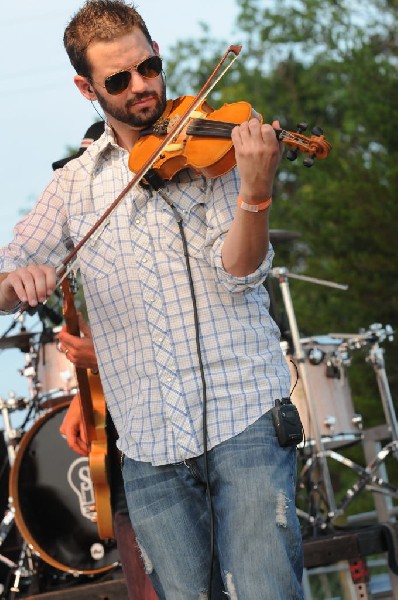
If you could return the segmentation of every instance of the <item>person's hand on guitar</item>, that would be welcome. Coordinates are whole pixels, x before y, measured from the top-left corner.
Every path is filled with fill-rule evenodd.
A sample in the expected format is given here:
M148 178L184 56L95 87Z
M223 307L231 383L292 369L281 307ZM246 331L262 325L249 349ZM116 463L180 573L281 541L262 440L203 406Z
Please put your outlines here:
M95 372L98 370L97 362L90 328L79 312L79 325L80 331L83 337L79 337L69 334L64 326L58 335L59 345L60 349L77 368L90 369ZM77 394L72 400L64 419L60 429L60 433L66 440L69 447L78 454L85 456L89 455L89 446L82 423L82 417L80 400Z
M59 430L60 434L65 438L68 445L75 452L83 456L88 456L89 452L89 445L87 441L84 428L82 425L82 418L79 395L77 394L72 400L70 405Z
M64 326L58 335L59 345L60 349L77 368L90 369L94 372L98 371L97 359L95 353L91 330L89 326L79 312L78 314L79 322L79 326L81 337L79 337L72 335L66 331L66 327Z

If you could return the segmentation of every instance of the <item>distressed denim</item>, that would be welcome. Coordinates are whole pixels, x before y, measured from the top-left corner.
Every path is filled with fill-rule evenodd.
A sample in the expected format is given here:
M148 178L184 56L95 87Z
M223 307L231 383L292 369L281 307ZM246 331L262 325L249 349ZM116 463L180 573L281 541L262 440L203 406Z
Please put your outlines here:
M296 463L296 448L280 448L269 412L242 433L212 449L208 454L208 468L214 513L215 545L212 584L212 600L227 598L234 600L303 600L301 584L303 564L302 541L295 505ZM210 519L206 496L204 456L181 463L155 467L148 463L138 462L125 457L123 471L127 501L131 518L147 571L153 579L162 600L205 600L208 596L210 560Z

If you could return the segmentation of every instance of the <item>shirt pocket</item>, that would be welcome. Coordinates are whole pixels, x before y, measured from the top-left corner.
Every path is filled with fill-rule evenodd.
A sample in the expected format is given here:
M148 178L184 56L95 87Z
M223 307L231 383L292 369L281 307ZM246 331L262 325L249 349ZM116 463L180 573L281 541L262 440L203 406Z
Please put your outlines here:
M78 263L82 273L87 280L94 278L102 278L111 274L115 270L116 247L109 220L108 219L95 231L89 239L78 252ZM93 227L100 217L96 214L90 213L72 217L70 221L70 231L75 247L87 233Z
M190 256L202 256L206 240L207 226L206 207L204 203L194 199L183 198L176 207L182 218L182 224L188 247L188 252ZM182 240L180 230L175 216L171 208L167 206L162 211L162 221L161 225L162 229L161 236L161 243L167 252L181 254L183 250Z

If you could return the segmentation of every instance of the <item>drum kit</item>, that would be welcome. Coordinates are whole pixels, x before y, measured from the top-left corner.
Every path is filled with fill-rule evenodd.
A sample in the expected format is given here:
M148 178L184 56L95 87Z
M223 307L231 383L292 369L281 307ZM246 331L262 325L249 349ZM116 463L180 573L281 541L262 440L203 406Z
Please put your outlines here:
M59 430L70 402L78 390L74 368L57 344L58 328L43 327L43 332L39 334L28 332L23 326L18 334L0 337L0 350L16 348L25 353L25 366L20 372L27 380L29 392L25 399L11 394L6 398L0 397L0 407L4 429L0 433L0 600L24 596L31 587L50 579L52 588L56 579L64 585L82 575L90 577L104 573L120 565L115 541L100 539L92 510L94 504L94 493L89 471L88 458L77 455L68 447ZM14 429L12 421L25 419L20 427Z
M385 341L392 341L394 333L390 325L372 324L368 330L362 330L357 334L332 333L301 338L295 315L289 284L289 278L345 290L346 286L327 281L289 273L286 268L274 268L270 275L278 281L288 322L289 341L282 339L281 346L288 363L292 381L291 400L297 407L302 422L304 439L298 448L305 465L299 474L299 487L306 490L309 512L296 509L300 518L311 525L312 531L330 529L344 513L348 506L364 489L398 499L398 489L380 476L379 469L389 455L398 460L398 426L384 361L384 349L379 345ZM367 351L366 362L373 366L387 427L389 442L379 450L366 467L357 464L342 454L343 449L364 440L363 416L355 411L348 375L352 353L362 349ZM328 458L347 467L357 476L357 480L344 494L337 505L332 483ZM322 497L322 502L311 500L311 494Z
M43 331L40 335L26 331L23 326L18 334L0 337L0 351L15 347L25 354L25 366L20 373L30 382L28 398L9 397L0 399L0 406L4 427L0 440L0 503L0 600L19 597L44 565L59 577L102 574L118 565L118 555L115 541L100 539L90 508L93 504L93 489L89 473L88 460L72 452L58 432L70 401L77 391L76 377L72 366L57 345L57 328L43 326ZM311 492L321 484L325 501L325 509L316 502L308 502L313 508L307 512L297 509L301 520L324 528L342 514L350 502L365 488L398 498L398 490L378 476L378 468L390 453L398 459L398 427L384 363L384 351L379 344L393 339L392 327L375 324L357 334L330 333L302 338L299 332L289 286L289 279L294 278L339 289L347 289L343 285L290 273L284 268L273 268L266 284L270 293L272 314L272 281L277 279L288 324L288 340L282 336L281 346L290 370L292 383L291 399L297 405L305 435L299 451L305 466L299 474L299 483ZM367 361L374 369L391 440L365 468L341 455L340 450L363 440L362 416L355 411L348 375L352 353L364 347L367 351ZM358 477L358 482L346 492L341 502L337 506L327 459L332 459L349 467ZM274 245L295 239L299 235L281 230L271 230L271 240ZM11 421L16 413L28 414L21 428L14 429ZM33 414L33 426L28 424Z

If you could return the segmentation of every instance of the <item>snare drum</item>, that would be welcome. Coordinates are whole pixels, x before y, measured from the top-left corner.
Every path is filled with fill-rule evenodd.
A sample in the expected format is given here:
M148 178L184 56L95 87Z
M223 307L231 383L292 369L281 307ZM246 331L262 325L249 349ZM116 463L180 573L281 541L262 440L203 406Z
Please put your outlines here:
M50 408L67 400L71 400L77 392L77 381L74 366L59 348L58 343L54 342L45 343L41 345L37 354L37 364L36 368L37 378L40 388L41 407Z
M339 448L359 441L362 437L362 417L354 409L347 373L347 366L343 356L340 352L341 341L327 336L317 336L301 340L301 344L305 357L304 367L306 370L311 396L314 402L321 440L327 449ZM285 354L291 374L291 389L294 387L291 397L293 403L297 406L302 422L305 435L305 444L310 445L314 443L315 435L315 421L311 406L311 402L306 396L302 380L297 377L298 371L294 357Z
M68 406L66 402L41 417L23 437L10 473L10 491L11 501L15 511L15 521L23 537L43 560L57 569L75 574L94 574L109 570L117 565L119 560L115 540L103 540L99 538L96 524L90 520L90 508L94 503L94 493L89 471L88 459L73 452L58 432Z

